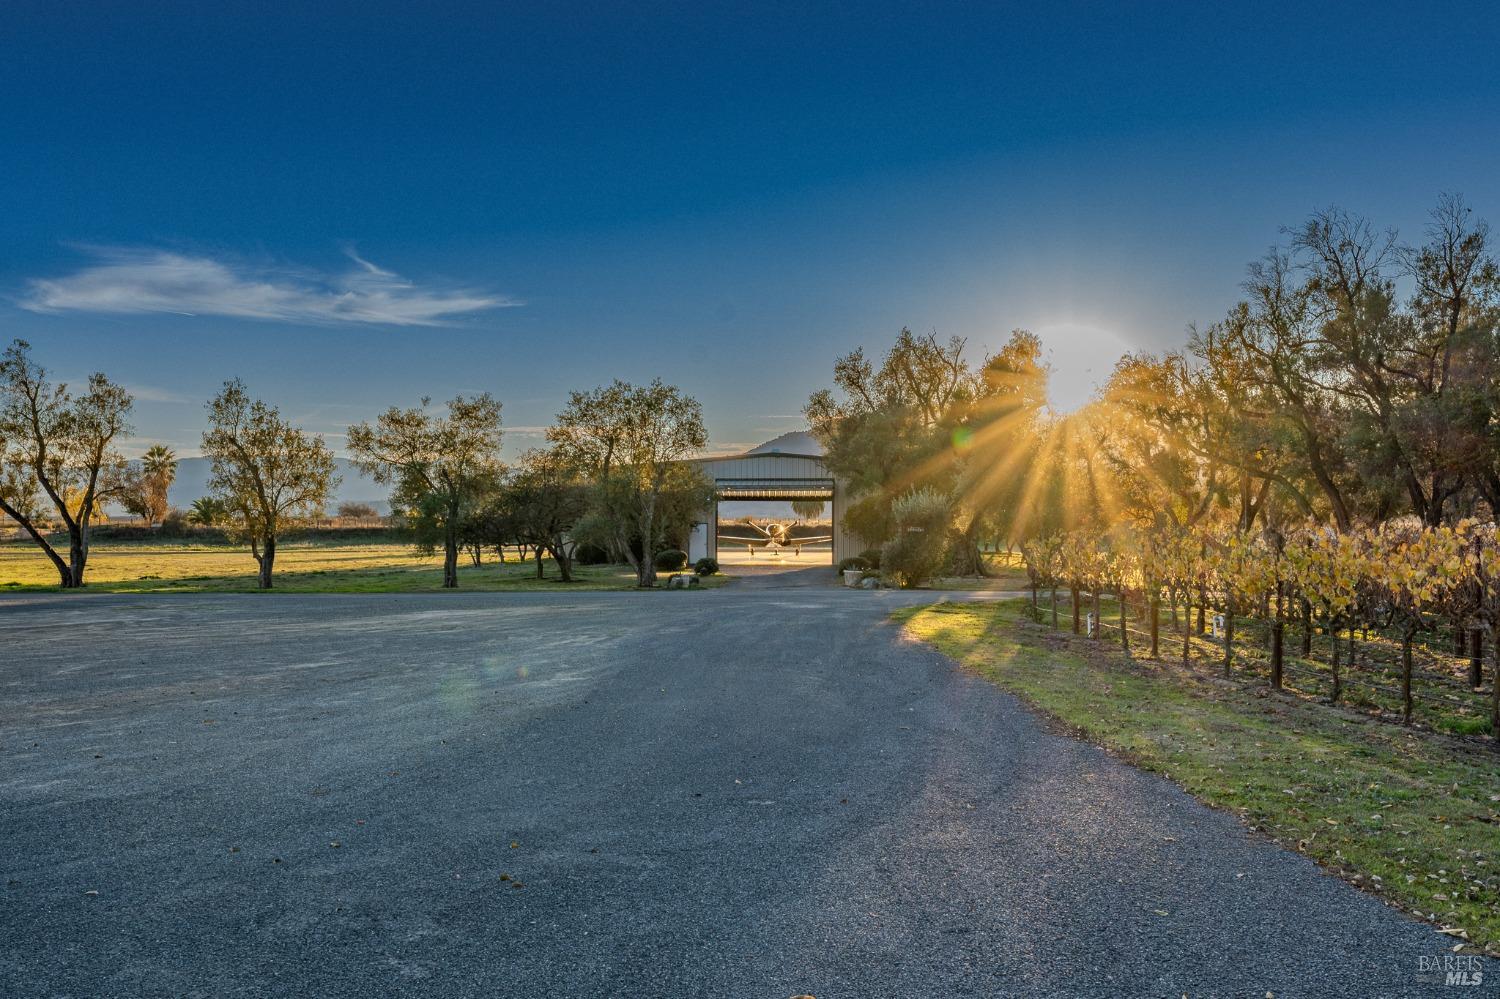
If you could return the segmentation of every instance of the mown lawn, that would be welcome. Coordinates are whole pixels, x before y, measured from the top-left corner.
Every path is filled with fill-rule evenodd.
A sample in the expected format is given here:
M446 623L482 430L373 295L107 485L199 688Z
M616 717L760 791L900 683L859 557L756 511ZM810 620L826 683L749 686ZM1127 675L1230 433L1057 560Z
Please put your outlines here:
M1304 853L1340 876L1441 927L1464 935L1472 947L1500 956L1500 753L1486 746L1372 721L1346 711L1142 660L1125 661L1117 650L1062 636L1025 619L1023 600L992 604L942 604L897 612L907 631L1023 699L1077 733L1145 769L1166 775L1209 805L1235 812L1251 828Z
M247 548L182 544L105 543L92 546L85 578L88 590L106 592L236 592L256 590L256 563ZM392 543L360 544L305 543L278 547L273 592L408 592L441 590L441 557L417 555L409 546ZM537 580L535 562L497 561L493 553L486 553L484 564L475 568L465 554L459 564L460 591L593 590L633 589L634 573L628 566L574 566L575 581L564 585L552 560L544 560L545 579ZM12 592L56 589L57 578L51 564L36 546L25 544L0 544L0 591ZM702 580L707 587L721 585L729 578L721 575Z

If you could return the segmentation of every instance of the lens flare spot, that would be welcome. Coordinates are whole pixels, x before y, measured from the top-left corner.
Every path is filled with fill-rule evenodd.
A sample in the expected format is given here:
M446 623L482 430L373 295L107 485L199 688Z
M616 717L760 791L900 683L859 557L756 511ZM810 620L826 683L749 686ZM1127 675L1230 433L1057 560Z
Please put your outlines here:
M958 427L953 430L952 435L952 445L956 450L963 451L967 450L973 445L973 433L968 427Z

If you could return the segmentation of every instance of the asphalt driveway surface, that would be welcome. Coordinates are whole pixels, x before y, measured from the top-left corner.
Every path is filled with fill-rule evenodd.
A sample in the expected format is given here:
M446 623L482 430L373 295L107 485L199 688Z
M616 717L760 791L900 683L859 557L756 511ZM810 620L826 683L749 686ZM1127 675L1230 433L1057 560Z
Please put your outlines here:
M0 599L0 996L466 996L899 997L1037 995L1418 995L1418 958L1442 955L1444 938L1261 840L1163 781L1047 730L1013 699L901 636L886 615L909 595L757 580L710 592L310 596L43 596Z

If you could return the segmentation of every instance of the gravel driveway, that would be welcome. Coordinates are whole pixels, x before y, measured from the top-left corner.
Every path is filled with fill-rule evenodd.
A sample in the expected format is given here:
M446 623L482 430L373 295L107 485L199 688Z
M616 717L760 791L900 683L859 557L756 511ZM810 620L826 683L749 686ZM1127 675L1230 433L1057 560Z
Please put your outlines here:
M1443 938L1254 836L1162 780L1119 764L1094 747L1050 733L1012 698L901 637L886 615L903 601L933 597L822 586L826 574L749 581L706 592L316 596L43 596L0 599L0 996L148 996L901 997L1033 995L1417 995L1419 958L1444 954Z

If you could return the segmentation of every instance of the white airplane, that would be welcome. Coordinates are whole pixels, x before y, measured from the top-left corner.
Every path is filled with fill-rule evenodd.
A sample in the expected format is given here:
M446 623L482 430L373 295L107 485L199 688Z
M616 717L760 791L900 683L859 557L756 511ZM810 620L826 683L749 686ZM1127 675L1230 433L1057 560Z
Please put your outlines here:
M776 556L787 550L799 554L802 548L833 541L832 536L810 537L793 537L791 532L794 525L773 523L763 526L746 517L742 524L758 532L760 537L718 534L717 539L721 547L744 545L751 556L759 549Z

